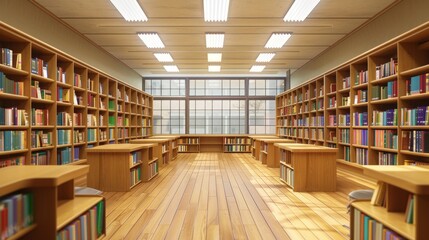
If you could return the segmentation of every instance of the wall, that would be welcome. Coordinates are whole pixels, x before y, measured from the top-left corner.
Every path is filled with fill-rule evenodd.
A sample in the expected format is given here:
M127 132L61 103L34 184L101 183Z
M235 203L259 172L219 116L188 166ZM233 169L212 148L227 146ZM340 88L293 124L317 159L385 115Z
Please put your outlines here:
M312 79L369 50L387 41L424 23L429 21L429 13L428 15L429 4L429 0L404 0L387 11L382 15L371 22L368 25L352 34L343 41L309 62L292 74L291 79L291 86L292 88L304 82Z
M1 21L21 31L50 45L110 75L139 89L142 87L142 77L136 72L103 50L96 47L78 34L66 27L49 15L37 7L28 0L0 0L0 21Z

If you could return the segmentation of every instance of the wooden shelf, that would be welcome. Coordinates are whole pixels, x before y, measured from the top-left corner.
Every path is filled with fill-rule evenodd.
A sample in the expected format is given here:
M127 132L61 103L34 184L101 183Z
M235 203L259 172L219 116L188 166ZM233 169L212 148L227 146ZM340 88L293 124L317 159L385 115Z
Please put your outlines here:
M103 199L103 197L97 196L76 196L73 200L59 201L57 210L58 214L57 221L57 231L64 227L79 216L84 212L88 210L99 202Z

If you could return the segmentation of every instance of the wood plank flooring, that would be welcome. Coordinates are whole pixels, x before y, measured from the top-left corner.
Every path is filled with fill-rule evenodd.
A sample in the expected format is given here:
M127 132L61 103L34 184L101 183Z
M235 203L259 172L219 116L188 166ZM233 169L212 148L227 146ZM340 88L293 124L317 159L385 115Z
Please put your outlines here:
M141 184L130 192L122 193L106 192L106 239L250 239L349 239L349 217L346 211L347 195L351 190L372 188L375 184L361 176L342 169L338 170L337 191L330 193L319 192L309 193L295 193L279 181L279 168L270 169L253 159L250 154L197 153L193 154L179 154L178 158L162 169L158 177L147 183Z

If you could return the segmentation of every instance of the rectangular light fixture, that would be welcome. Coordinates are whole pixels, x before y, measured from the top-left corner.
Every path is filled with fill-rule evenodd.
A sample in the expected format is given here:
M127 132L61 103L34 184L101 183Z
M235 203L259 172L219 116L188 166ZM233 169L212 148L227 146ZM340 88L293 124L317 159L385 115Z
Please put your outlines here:
M138 35L140 38L148 48L165 48L165 47L162 41L157 33L138 33Z
M227 21L228 16L229 4L229 0L204 0L203 5L204 3L204 18L206 22L223 22Z
M138 3L137 0L110 0L111 2L124 18L127 21L147 21L148 19L147 17Z
M320 1L321 0L295 0L283 19L285 22L288 21L303 21L310 13Z
M250 72L262 72L264 70L265 66L266 65L253 65L250 70Z
M177 66L175 65L165 65L163 66L166 71L169 72L179 72L179 70Z
M222 53L208 53L208 62L221 62L222 57Z
M219 65L209 65L208 67L208 71L211 72L220 72L221 68L221 66Z
M273 58L275 55L275 53L260 53L257 58L256 61L257 62L270 62Z
M223 48L224 42L224 34L222 33L206 33L206 47L209 48Z
M170 53L154 53L154 55L160 63L161 62L173 62L173 58L171 57Z
M265 48L281 48L291 36L291 34L289 33L273 33L267 42L265 46Z

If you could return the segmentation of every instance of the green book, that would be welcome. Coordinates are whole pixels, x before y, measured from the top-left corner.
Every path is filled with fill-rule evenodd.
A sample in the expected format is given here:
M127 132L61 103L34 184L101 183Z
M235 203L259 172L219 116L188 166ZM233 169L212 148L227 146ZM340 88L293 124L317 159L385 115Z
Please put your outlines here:
M103 232L104 214L104 201L100 201L97 205L97 236L100 236Z

